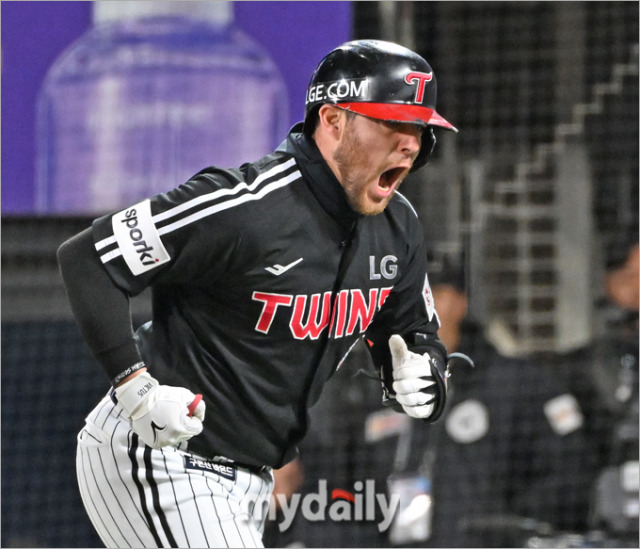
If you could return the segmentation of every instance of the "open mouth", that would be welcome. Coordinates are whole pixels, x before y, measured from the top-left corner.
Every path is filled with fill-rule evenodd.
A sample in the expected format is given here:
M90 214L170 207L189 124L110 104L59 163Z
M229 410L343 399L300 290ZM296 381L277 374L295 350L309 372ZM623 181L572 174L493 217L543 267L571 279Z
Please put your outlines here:
M385 171L381 175L379 179L378 185L380 189L384 192L391 192L399 183L403 178L407 172L407 168L401 167L396 167Z

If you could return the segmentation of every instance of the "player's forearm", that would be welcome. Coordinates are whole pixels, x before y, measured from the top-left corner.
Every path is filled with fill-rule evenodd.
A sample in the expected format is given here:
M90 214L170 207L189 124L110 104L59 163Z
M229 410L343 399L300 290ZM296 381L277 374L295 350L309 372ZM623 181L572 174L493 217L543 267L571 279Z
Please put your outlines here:
M58 250L58 261L73 313L86 342L93 354L106 371L111 380L128 367L142 361L134 341L128 296L115 285L104 269L94 248L91 231L88 229L63 243Z

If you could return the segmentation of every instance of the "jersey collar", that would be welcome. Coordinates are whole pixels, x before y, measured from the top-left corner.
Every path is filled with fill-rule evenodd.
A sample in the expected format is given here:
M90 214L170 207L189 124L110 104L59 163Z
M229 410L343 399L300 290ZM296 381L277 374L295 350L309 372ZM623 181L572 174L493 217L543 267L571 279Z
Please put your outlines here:
M314 195L325 211L346 229L350 229L361 214L352 209L348 202L343 188L322 156L314 141L302 132L302 123L298 123L291 130L287 138L276 151L284 152L292 155L297 161L306 181Z

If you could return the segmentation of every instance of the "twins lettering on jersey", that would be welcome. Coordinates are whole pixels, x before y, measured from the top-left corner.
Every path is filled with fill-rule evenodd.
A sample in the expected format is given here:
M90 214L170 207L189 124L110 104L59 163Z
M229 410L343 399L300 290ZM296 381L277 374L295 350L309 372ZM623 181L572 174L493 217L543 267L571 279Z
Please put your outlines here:
M268 335L276 316L287 315L289 319L289 326L292 336L296 339L318 339L324 330L328 328L330 335L336 339L353 335L355 333L364 333L370 325L377 310L381 308L393 287L371 288L367 297L361 289L346 289L339 292L332 301L332 291L323 294L301 295L282 294L254 291L252 296L253 300L263 304L255 330Z
M330 336L339 338L365 332L373 319L374 313L382 307L393 286L386 288L371 288L367 297L361 289L347 289L340 291L332 302L332 292L319 293L310 295L298 295L262 292L253 291L252 300L264 303L255 330L267 335L277 314L290 314L289 325L291 333L295 339L318 339L325 328L329 327ZM386 255L378 262L377 257L372 254L369 258L369 280L382 280L393 280L398 274L397 257L393 255ZM275 265L276 269L269 267L265 269L278 276L302 262L303 257L285 266Z

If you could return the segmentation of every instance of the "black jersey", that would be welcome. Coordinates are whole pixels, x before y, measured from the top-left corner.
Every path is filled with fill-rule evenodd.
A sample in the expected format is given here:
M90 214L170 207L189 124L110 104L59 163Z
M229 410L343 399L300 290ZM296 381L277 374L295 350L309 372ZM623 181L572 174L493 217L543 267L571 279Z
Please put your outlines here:
M436 332L438 325L426 273L426 256L421 225L410 203L397 192L384 212L375 216L359 216L348 206L343 189L313 143L295 129L274 153L235 169L207 168L178 188L94 221L93 228L95 247L113 281L124 291L133 296L152 286L153 317L136 332L138 347L152 375L164 384L186 387L203 395L207 406L203 433L189 441L189 449L204 455L222 455L244 464L279 466L291 459L306 429L308 407L318 400L324 382L331 376L357 340L365 335L372 347L387 349L389 335L420 333L442 351Z

